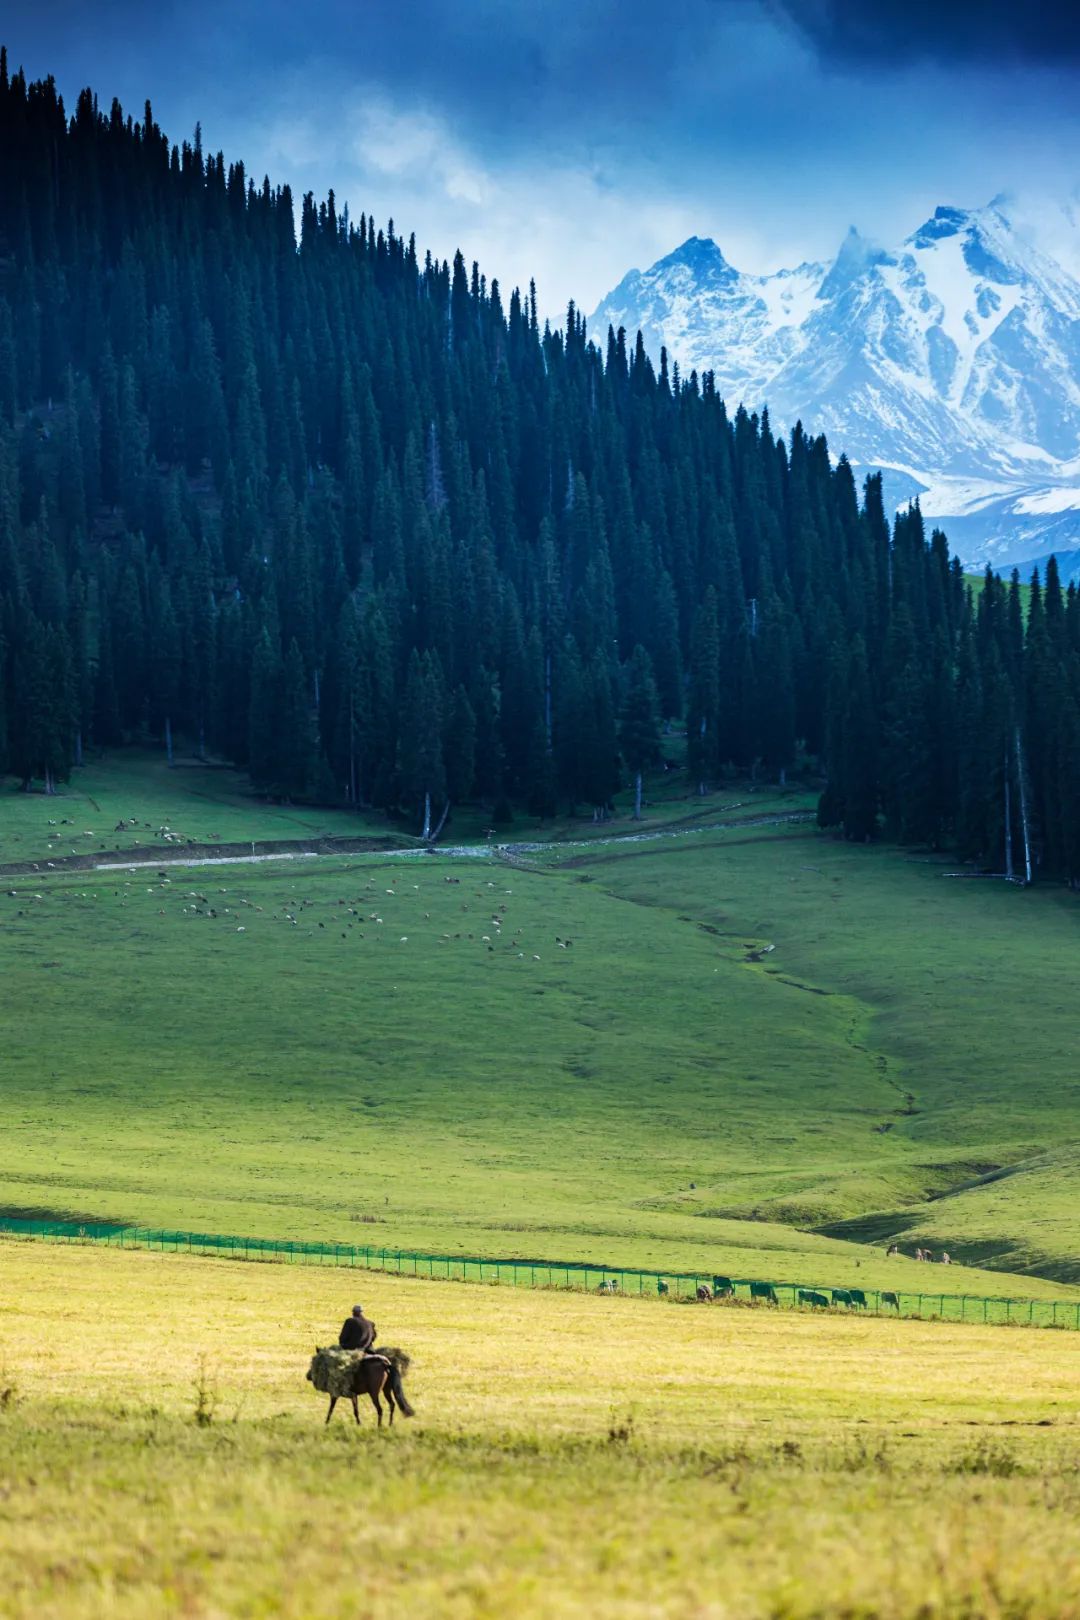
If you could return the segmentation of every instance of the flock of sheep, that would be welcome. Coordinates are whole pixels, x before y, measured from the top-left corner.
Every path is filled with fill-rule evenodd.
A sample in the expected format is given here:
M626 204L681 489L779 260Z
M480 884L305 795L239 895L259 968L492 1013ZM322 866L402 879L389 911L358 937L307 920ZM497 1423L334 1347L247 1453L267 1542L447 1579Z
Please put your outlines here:
M125 908L141 890L159 902L155 914L164 917L176 911L175 900L180 898L179 916L229 924L233 932L243 936L258 918L304 930L309 936L336 931L342 939L394 941L401 947L427 939L442 947L460 943L478 945L485 951L539 963L542 959L536 926L509 917L513 889L488 879L466 899L457 899L459 928L445 927L445 906L438 931L431 929L432 912L429 908L418 915L413 904L424 896L420 884L395 874L387 879L385 871L369 877L359 893L323 898L297 892L303 885L292 884L286 897L264 888L265 905L227 885L183 888L184 870L179 864L168 870L154 870L154 882L147 885L145 875L131 875L110 890ZM24 902L42 903L46 897L40 892L11 888L7 895ZM556 950L571 951L575 941L557 934L547 942ZM63 892L81 900L97 900L105 890ZM460 876L441 875L443 885L461 887Z

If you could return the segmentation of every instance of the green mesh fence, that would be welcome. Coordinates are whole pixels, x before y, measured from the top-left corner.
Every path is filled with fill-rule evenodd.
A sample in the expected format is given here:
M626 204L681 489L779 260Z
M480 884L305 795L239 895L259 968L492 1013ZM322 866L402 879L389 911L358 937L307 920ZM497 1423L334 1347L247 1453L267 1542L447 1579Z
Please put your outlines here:
M578 1262L556 1262L540 1259L495 1259L313 1241L294 1241L130 1227L98 1222L47 1222L18 1217L0 1217L0 1234L58 1242L85 1243L262 1261L358 1268L424 1278L544 1288L664 1295L694 1300L703 1287L715 1298L751 1303L766 1308L827 1309L863 1314L984 1323L1025 1325L1080 1330L1080 1301L991 1298L926 1290L837 1288L828 1285L734 1278L709 1272L661 1272Z

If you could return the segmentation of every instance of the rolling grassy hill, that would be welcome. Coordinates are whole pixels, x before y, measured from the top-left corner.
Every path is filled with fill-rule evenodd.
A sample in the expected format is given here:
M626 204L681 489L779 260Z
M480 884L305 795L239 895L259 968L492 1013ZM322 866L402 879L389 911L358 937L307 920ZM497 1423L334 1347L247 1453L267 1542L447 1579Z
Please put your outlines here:
M837 1114L802 1054L794 1050L782 1088L791 1125L784 1170L755 1161L745 1172L676 1196L678 1205L797 1221L853 1236L942 1244L980 1264L1036 1269L1058 1277L1080 1278L1072 1187L1080 1086L1074 1075L1069 980L1076 949L1076 902L1066 893L951 877L948 860L846 846L795 828L761 842L722 845L699 861L684 851L592 862L595 879L620 896L691 915L712 929L730 963L749 945L743 970L768 980L771 1031L791 1019L803 1032L835 1026L837 1060L857 1057L861 1076L846 1098L862 1114L864 1137L854 1158L830 1169L828 1144L838 1140ZM756 1034L746 1029L748 1055Z
M591 829L596 847L571 847L582 828L546 827L547 845L517 860L361 855L265 865L98 873L58 869L6 880L0 898L6 1127L0 1154L0 1208L209 1230L761 1275L788 1280L915 1286L926 1268L883 1257L882 1240L929 1241L998 1274L953 1269L951 1291L1038 1292L1032 1276L1080 1281L1073 1174L1077 1137L1070 980L1077 912L1068 894L946 879L941 861L841 845L804 824L751 825L807 800L738 793L686 802L660 782L649 828L680 834L650 843L611 842L611 829ZM332 831L332 817L219 801L202 828L177 772L137 799L140 777L111 782L107 769L93 796L145 823L169 802L171 824L262 836L291 820ZM23 845L35 848L61 801L19 800Z

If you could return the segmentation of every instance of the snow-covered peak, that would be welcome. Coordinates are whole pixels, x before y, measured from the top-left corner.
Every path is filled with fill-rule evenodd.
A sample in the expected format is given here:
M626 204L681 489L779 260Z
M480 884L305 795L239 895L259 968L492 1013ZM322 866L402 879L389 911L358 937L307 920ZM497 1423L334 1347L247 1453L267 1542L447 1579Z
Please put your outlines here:
M1077 278L1047 254L1027 232L1017 227L1010 215L1008 200L1000 195L980 210L963 210L939 207L932 218L905 240L904 247L919 256L958 252L968 277L975 283L1020 287L1031 283L1055 306L1071 316L1079 315Z
M749 394L790 354L795 336L815 298L825 270L821 264L806 264L768 276L745 275L730 265L714 240L694 236L645 271L632 270L596 309L588 325L595 335L623 325L630 333L641 329L645 343L655 354L663 344L685 370L712 368L715 333L723 331L726 342L726 373L733 391Z
M684 266L697 275L729 277L738 275L725 258L720 248L713 239L692 236L666 257L653 266L654 271Z
M910 244L916 247L927 247L938 241L957 234L971 217L966 211L946 206L939 206L932 217L907 239Z
M590 326L595 333L611 322L641 333L654 354L663 343L684 369L712 370L729 404L768 405L776 428L790 427L798 418L828 433L831 445L865 467L883 466L938 492L985 489L978 512L996 511L1004 499L1021 502L1027 527L1037 514L1064 510L1047 489L1075 487L1080 443L1080 280L1040 245L1049 235L1011 199L1000 196L976 210L943 206L892 248L870 241L852 226L830 265L808 264L766 276L744 274L729 264L713 240L693 237L645 271L633 271L600 306ZM1073 198L1056 221L1059 239L1067 241L1075 210ZM972 534L976 515L967 499L957 511Z
M889 255L869 239L861 235L853 224L847 232L835 259L821 285L820 295L827 299L836 296L857 279L866 275L880 265L892 262Z

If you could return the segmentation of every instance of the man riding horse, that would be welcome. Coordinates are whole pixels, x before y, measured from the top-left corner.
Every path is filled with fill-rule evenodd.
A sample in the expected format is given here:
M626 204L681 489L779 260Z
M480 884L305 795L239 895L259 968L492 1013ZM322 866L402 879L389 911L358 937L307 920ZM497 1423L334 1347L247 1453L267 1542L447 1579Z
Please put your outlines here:
M317 1389L331 1395L326 1420L328 1424L338 1399L344 1396L351 1401L355 1420L359 1423L357 1396L366 1392L373 1404L381 1427L383 1415L380 1394L386 1398L392 1425L396 1409L407 1417L413 1416L413 1408L404 1394L402 1380L410 1365L410 1357L399 1348L387 1347L378 1352L373 1349L376 1333L375 1324L365 1316L361 1305L356 1305L342 1326L337 1348L316 1348L306 1377Z
M357 1304L353 1307L350 1317L344 1322L339 1337L339 1346L344 1349L361 1351L366 1353L370 1351L376 1338L375 1324L365 1316L361 1305Z

